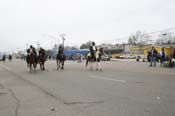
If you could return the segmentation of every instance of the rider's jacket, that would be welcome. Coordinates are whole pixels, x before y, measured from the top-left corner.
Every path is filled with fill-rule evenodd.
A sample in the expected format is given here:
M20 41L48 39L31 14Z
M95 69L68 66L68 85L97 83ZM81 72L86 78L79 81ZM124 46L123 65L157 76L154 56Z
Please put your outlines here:
M97 49L95 45L91 46L90 47L90 53L93 54L95 53Z
M44 49L40 49L39 51L39 55L45 55L45 50Z
M58 54L63 54L63 47L60 46L58 52Z
M27 51L28 56L29 55L33 53L34 55L38 55L37 54L35 50L35 48L29 48Z

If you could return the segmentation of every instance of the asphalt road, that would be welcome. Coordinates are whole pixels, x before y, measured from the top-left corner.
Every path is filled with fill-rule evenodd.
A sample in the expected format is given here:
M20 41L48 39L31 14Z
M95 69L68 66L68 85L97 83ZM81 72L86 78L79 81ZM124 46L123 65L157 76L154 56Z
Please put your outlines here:
M0 62L0 116L175 116L175 68L173 69L156 67L148 67L148 63L128 61L118 61L102 62L103 71L92 70L92 71L85 67L85 63L66 62L64 70L56 70L56 65L55 61L46 61L46 71L40 71L38 67L37 72L29 72L24 61Z

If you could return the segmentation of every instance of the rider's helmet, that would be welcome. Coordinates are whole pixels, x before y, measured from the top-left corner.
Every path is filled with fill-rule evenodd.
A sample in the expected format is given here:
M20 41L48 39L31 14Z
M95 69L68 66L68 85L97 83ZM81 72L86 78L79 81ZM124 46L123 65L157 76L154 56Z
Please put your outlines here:
M96 45L95 44L95 42L92 42L92 46Z
M63 45L61 43L59 47L63 47Z
M30 44L30 48L33 48L32 44L31 46Z

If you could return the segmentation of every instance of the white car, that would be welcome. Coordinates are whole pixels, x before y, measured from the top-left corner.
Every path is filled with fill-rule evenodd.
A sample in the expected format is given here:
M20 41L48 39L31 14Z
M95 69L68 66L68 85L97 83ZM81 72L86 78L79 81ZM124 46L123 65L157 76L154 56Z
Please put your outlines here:
M102 55L101 58L102 61L110 61L111 57L105 54L106 55Z

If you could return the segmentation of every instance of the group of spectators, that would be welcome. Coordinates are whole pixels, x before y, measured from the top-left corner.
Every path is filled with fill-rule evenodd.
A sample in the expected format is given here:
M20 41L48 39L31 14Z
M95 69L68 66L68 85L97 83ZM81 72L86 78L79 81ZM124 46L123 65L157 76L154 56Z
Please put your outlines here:
M9 54L8 58L10 63L12 60L12 55ZM3 55L2 57L2 61L5 62L6 60L6 55Z
M168 56L168 54L167 56L163 47L160 53L156 52L158 51L153 47L152 48L148 53L148 57L147 58L150 63L150 67L154 66L155 68L156 66L156 62L159 62L160 60L160 66L163 67L174 67L175 65L174 59L172 55Z

